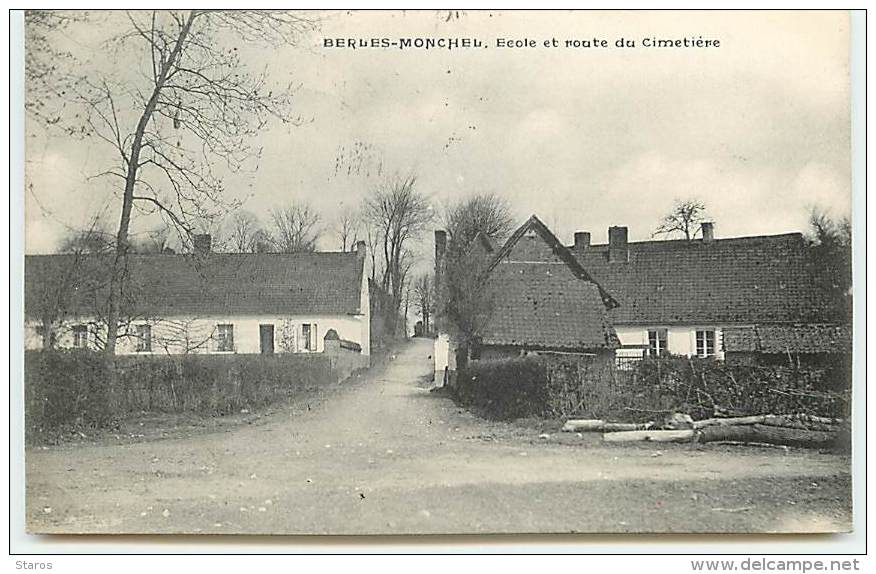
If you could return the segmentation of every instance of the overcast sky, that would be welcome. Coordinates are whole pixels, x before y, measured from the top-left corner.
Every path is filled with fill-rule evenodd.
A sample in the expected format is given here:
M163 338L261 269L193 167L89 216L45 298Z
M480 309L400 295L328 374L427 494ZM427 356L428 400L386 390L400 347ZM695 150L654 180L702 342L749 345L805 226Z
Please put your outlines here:
M374 182L375 174L336 172L336 160L359 141L369 149L367 165L417 175L419 189L430 196L436 211L471 192L492 191L509 199L519 222L536 213L568 244L575 230L592 231L594 242L605 242L609 225L628 225L631 240L646 239L676 198L697 197L706 203L719 237L804 231L809 207L818 204L845 215L850 206L848 20L847 13L792 12L674 13L465 12L449 20L433 12L333 13L298 46L273 50L241 45L248 59L268 66L273 79L300 83L296 110L309 121L300 127L270 127L259 140L265 151L255 174L228 177L229 193L246 201L246 208L264 218L270 208L295 198L311 200L329 227L341 206L358 203ZM105 185L87 178L105 167L109 152L101 146L54 135L29 125L26 175L34 190L26 194L26 236L28 253L51 252L67 228L81 226L93 211L107 205L114 225L119 211ZM470 50L344 50L323 48L323 37L476 37L490 47ZM720 48L613 48L615 39L680 38L693 36L720 40ZM541 48L544 39L595 38L608 39L610 49ZM540 47L515 49L495 48L495 38L534 38ZM96 34L75 32L80 45ZM337 249L334 239L326 236L322 248Z

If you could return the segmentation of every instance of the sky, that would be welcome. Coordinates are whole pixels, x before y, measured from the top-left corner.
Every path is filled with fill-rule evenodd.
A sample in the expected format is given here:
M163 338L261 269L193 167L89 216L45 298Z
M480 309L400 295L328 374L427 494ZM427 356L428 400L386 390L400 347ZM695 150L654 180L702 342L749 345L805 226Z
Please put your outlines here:
M475 192L491 192L508 199L518 223L535 213L568 245L575 231L591 231L594 243L606 242L609 225L628 225L631 240L646 240L676 199L696 198L704 202L718 238L805 231L810 207L818 205L841 217L850 211L849 20L845 12L458 12L371 12L324 13L320 27L293 46L269 47L239 43L245 63L266 67L273 81L298 85L295 109L305 121L297 127L269 125L257 139L264 152L254 173L226 175L227 194L265 220L271 207L306 199L321 213L325 233L320 248L339 249L329 229L342 208L358 205L379 179L376 172L416 174L418 190L427 195L435 213ZM91 178L113 161L109 150L97 142L70 138L28 121L26 150L26 252L51 253L68 231L85 225L95 211L104 209L111 224L117 224L119 205L108 184ZM324 38L373 38L479 38L487 48L450 50L348 49L324 48ZM98 70L107 54L96 42L110 27L105 22L80 25L67 33ZM718 48L644 48L641 39L700 37L720 40ZM607 39L609 48L565 48L565 39ZM496 48L496 38L536 40L536 48ZM143 64L142 54L113 53L117 59ZM636 40L637 48L614 48L618 38ZM366 150L356 161L350 161L352 149ZM141 229L154 225L148 218L134 223ZM336 170L339 156L352 170ZM422 239L423 253L429 253L429 234ZM556 37L557 49L541 45Z

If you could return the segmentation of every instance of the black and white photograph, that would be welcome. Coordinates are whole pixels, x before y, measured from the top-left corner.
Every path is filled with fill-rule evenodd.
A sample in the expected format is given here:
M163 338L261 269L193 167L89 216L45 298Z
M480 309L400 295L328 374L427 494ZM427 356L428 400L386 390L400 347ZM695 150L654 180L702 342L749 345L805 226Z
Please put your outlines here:
M863 293L853 287L853 238L860 237L853 211L850 11L331 10L116 10L29 10L24 13L24 187L18 190L24 210L21 332L23 419L24 523L31 535L373 535L782 534L853 533L853 460L863 446L857 439L854 318Z

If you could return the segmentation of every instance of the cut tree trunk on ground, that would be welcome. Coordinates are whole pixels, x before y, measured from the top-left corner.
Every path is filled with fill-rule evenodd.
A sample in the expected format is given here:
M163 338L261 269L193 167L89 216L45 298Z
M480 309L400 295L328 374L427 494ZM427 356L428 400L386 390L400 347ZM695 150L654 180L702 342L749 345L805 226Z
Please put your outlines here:
M746 425L761 424L765 422L766 415L756 415L752 416L725 418L713 418L696 421L694 421L693 425L695 429L699 429L716 426L731 426Z
M696 432L693 430L670 430L660 431L642 430L640 431L612 432L603 434L603 440L607 442L632 442L637 441L660 442L693 442Z
M575 420L573 419L566 422L561 430L565 432L607 432L622 431L645 430L649 428L649 423L639 424L641 423L618 423L608 422L597 419L583 419Z
M565 432L584 432L601 431L606 423L604 420L594 419L573 419L567 421L563 426L561 430Z
M837 437L836 433L753 424L754 425L720 426L713 426L702 429L699 434L698 441L703 443L730 441L748 443L765 443L781 445L815 448L829 447L833 445Z

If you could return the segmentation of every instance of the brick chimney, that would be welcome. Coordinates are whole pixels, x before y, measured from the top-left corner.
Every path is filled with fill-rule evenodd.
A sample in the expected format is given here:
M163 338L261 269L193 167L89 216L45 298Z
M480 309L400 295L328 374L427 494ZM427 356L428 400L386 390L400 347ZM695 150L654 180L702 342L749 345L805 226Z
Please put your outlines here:
M574 233L574 250L584 250L590 246L591 239L591 235L589 232L579 231Z
M701 224L702 236L703 241L710 241L714 240L714 222L704 222Z
M211 252L212 239L210 234L196 234L192 236L194 254L204 255Z
M618 262L629 262L628 235L628 228L625 226L612 226L608 228L609 247L608 256L609 262L615 263Z
M366 243L362 240L358 240L355 245L357 255L359 259L364 259L366 255Z

